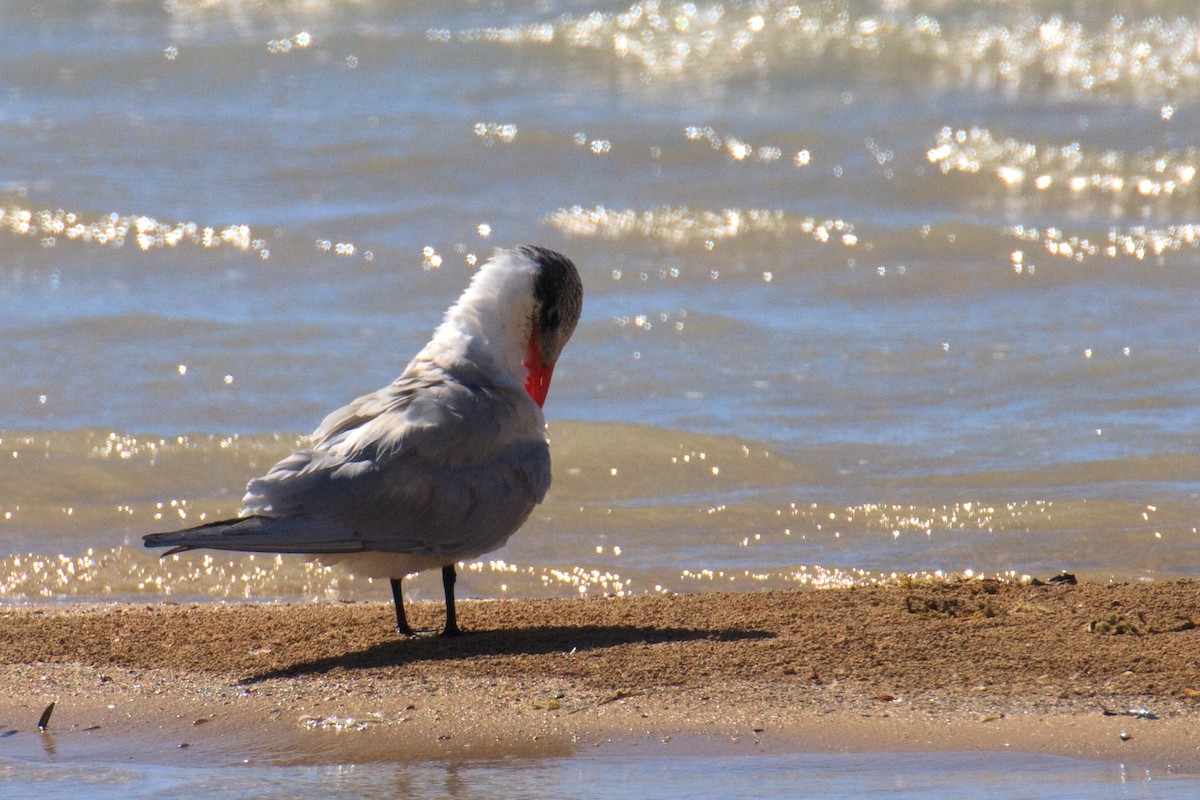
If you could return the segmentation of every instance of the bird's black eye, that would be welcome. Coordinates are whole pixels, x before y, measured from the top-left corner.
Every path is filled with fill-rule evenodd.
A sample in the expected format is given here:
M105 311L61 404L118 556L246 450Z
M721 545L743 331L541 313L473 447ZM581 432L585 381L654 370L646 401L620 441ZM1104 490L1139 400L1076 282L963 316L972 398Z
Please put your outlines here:
M549 305L543 312L542 318L543 328L550 330L555 329L559 326L561 319L560 311L556 305Z

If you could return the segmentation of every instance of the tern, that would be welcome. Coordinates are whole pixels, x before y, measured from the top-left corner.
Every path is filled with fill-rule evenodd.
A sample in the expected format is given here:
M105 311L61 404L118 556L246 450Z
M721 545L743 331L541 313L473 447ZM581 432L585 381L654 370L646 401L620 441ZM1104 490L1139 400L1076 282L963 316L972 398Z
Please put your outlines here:
M239 517L172 532L145 535L146 547L171 547L165 555L201 548L235 551L303 554L323 564L340 563L356 575L390 579L399 633L413 635L405 613L402 591L403 577L440 567L445 595L445 636L461 634L454 605L455 563L501 548L544 498L551 484L551 462L542 409L557 362L582 312L582 283L573 263L557 251L528 245L499 251L479 269L429 341L392 384L356 399L326 416L305 445L248 483Z

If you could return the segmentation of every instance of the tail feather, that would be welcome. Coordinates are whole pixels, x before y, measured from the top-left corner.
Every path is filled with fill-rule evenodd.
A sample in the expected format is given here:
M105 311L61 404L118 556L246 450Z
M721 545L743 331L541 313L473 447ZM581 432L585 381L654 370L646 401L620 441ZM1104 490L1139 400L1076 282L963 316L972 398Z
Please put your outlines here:
M252 516L213 522L191 528L171 532L148 534L143 537L145 547L171 547L161 557L201 548L246 552L324 554L360 552L364 549L362 541L344 530L325 522L307 517L274 518L265 516Z

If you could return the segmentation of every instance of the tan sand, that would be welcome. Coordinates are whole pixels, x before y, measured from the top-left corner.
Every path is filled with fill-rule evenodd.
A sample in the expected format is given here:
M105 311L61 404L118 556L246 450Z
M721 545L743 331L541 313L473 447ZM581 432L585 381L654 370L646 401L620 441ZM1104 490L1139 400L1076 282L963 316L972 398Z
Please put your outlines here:
M458 639L396 637L391 607L382 603L229 605L98 605L9 609L0 613L0 737L0 753L54 749L83 757L195 763L324 763L412 758L510 757L531 754L567 754L608 742L672 752L715 750L930 750L1013 749L1056 753L1200 773L1200 582L1035 587L973 580L957 584L614 599L461 602L460 621L472 634ZM410 619L419 626L440 624L441 604L412 604ZM45 736L36 732L36 721L49 701L57 702Z

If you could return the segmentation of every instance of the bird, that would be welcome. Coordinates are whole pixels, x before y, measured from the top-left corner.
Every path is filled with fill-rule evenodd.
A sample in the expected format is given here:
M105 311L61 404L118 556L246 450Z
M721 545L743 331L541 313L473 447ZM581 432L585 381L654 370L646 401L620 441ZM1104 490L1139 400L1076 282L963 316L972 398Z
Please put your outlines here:
M405 612L401 583L406 576L440 567L445 598L444 636L459 636L454 593L456 564L502 547L545 497L551 482L551 462L543 408L557 361L579 320L583 303L583 286L575 265L563 254L534 244L499 250L476 271L427 344L392 383L328 414L303 446L248 483L239 516L177 531L144 535L145 547L171 547L162 557L199 548L258 553L297 553L325 565L340 563L355 575L390 580L399 634L414 635Z

